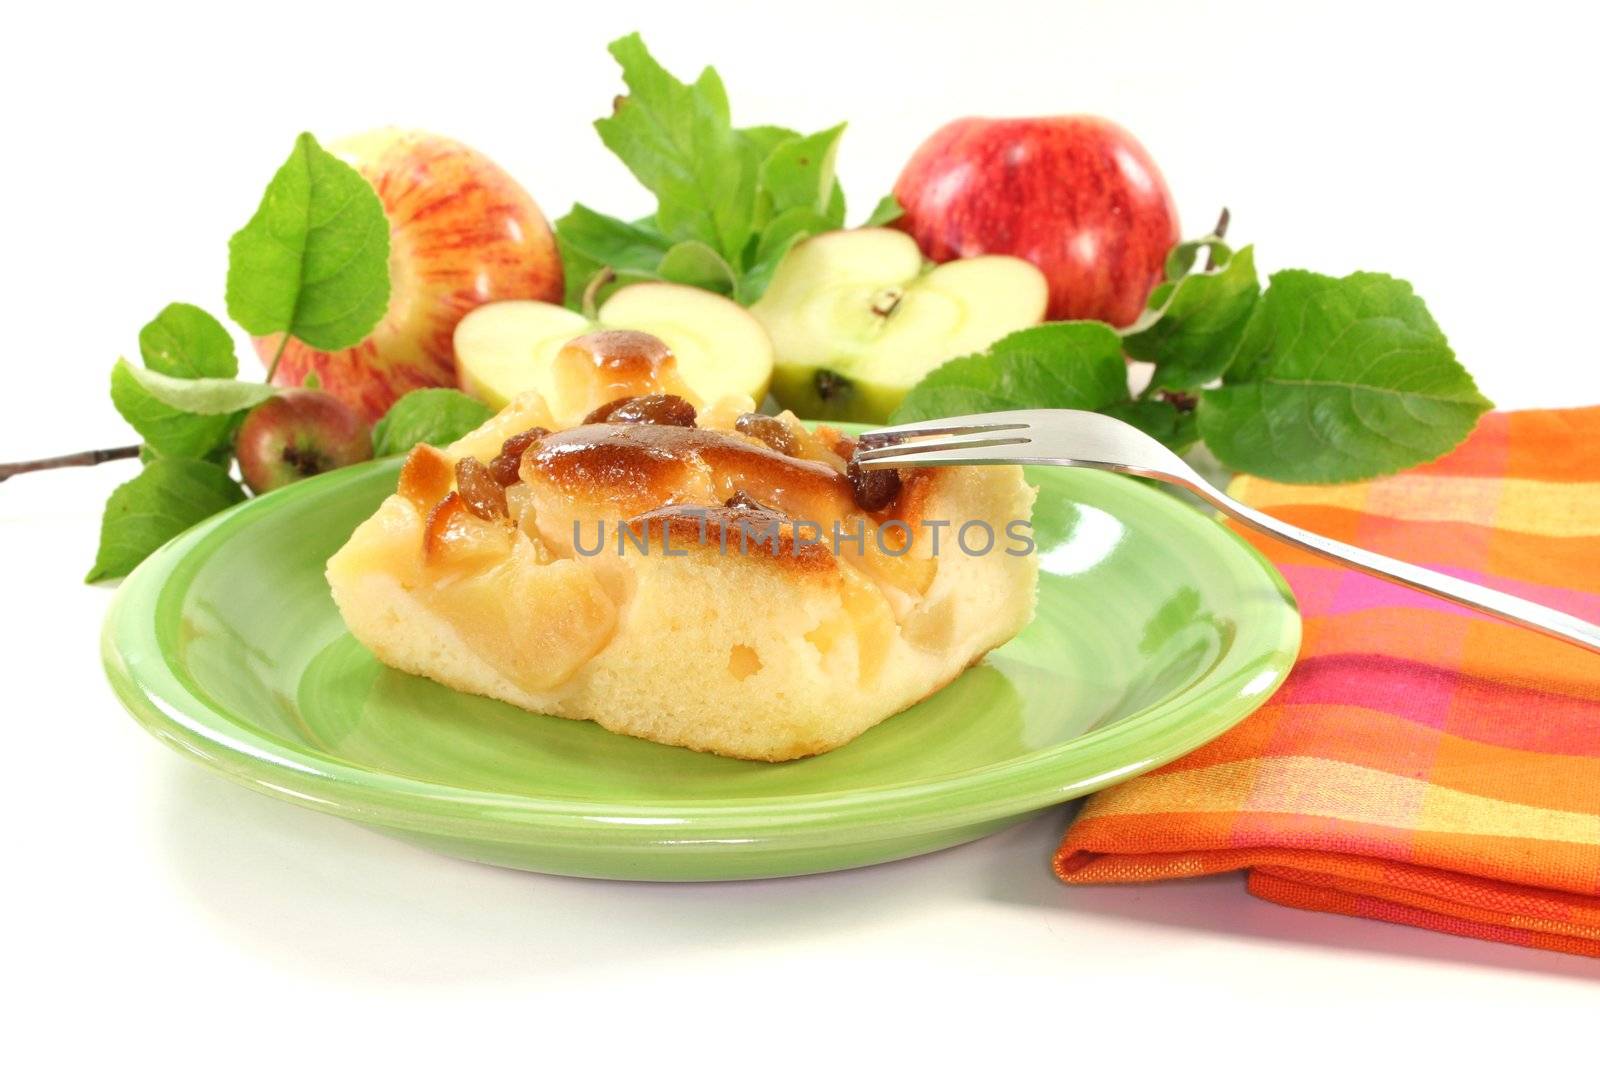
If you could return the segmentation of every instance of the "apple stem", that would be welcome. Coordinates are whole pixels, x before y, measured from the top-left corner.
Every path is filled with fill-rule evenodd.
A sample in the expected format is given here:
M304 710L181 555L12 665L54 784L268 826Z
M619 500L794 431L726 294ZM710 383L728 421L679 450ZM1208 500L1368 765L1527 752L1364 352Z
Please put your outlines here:
M592 321L598 319L597 300L599 290L616 278L616 273L612 267L606 265L596 272L585 287L581 299L581 313Z
M1180 413L1186 413L1195 410L1198 404L1198 398L1190 394L1172 390L1160 389L1157 393L1157 399L1168 403Z
M1212 236L1220 241L1225 238L1231 219L1231 215L1229 210L1225 205L1221 210L1218 220L1212 231ZM1215 256L1215 248L1208 248L1206 265L1204 270L1208 272L1213 269Z
M290 335L287 330L282 335L279 343L270 363L266 378L268 384L273 381L281 359L285 351Z
M0 483L14 475L42 470L76 466L91 466L106 462L139 457L141 445L132 445L110 448L96 449L27 461L0 464Z

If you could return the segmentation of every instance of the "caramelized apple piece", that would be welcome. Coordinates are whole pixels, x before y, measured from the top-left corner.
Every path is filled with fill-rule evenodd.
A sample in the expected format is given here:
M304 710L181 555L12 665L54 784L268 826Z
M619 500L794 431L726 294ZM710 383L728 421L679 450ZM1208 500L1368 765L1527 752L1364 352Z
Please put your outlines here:
M594 331L580 336L564 345L561 353L582 352L592 366L614 380L627 377L636 378L655 373L662 367L675 364L675 358L664 342L654 335L639 330L618 329Z
M564 410L573 417L618 399L651 394L691 395L677 370L676 359L664 343L653 335L633 330L602 330L583 335L567 343L557 354L551 366L553 394L564 400Z
M788 411L779 417L797 438L798 456L827 464L841 474L845 473L846 463L853 453L853 443L847 439L837 430L829 426L819 426L813 431L807 432L799 421ZM839 449L841 442L845 442L845 454L841 455Z
M696 426L725 433L733 432L738 418L753 411L756 406L755 401L747 395L732 394L719 397L714 400L697 404Z
M454 467L446 453L428 444L419 444L411 450L401 470L397 493L423 511L432 507L450 489Z
M512 545L513 527L507 522L488 522L475 515L459 491L450 491L430 511L425 526L423 540L423 558L430 565L485 565L505 555Z

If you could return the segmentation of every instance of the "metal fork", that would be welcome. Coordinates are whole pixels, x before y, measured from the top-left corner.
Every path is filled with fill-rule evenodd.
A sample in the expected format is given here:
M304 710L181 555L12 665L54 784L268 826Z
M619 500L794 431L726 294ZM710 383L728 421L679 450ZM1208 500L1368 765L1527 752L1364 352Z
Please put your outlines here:
M1105 415L1083 411L1042 409L1003 412L919 422L862 434L855 460L864 468L1005 464L1050 465L1092 468L1157 480L1185 489L1247 527L1329 559L1600 653L1600 626L1519 597L1318 535L1243 505L1210 485L1174 452L1133 426Z

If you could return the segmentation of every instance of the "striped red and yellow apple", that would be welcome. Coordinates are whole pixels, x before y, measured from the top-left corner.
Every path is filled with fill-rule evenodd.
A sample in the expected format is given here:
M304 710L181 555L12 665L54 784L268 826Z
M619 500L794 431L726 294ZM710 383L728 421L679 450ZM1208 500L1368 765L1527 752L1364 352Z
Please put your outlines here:
M356 168L374 185L391 226L391 296L386 314L366 340L344 351L322 352L290 337L273 380L280 385L298 385L314 371L323 389L346 402L364 419L375 422L401 394L420 387L456 386L458 374L453 338L457 323L475 306L498 300L559 300L563 292L562 264L550 227L535 201L509 174L480 152L451 139L429 133L386 128L337 142L329 149ZM257 350L269 365L280 341L278 335L254 339Z

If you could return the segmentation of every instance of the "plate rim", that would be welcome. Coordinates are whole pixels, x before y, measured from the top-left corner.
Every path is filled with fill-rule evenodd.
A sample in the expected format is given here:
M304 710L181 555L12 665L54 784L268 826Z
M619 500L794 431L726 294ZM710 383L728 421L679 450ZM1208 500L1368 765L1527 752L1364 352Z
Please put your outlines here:
M183 533L153 554L124 579L109 606L101 634L102 661L114 693L141 726L175 749L251 788L371 825L476 839L523 840L531 835L606 834L591 845L602 848L672 843L793 844L797 835L835 830L843 818L856 830L891 823L899 836L1023 815L1107 787L1171 761L1216 737L1264 703L1284 681L1298 656L1302 627L1295 598L1275 566L1227 526L1158 489L1103 472L1084 472L1118 481L1126 492L1150 494L1175 522L1188 525L1221 552L1242 552L1278 595L1279 625L1271 648L1255 653L1262 665L1246 684L1222 693L1204 680L1111 723L1045 749L963 772L906 784L751 800L603 802L510 794L407 777L292 747L244 725L185 684L173 667L154 622L164 600L187 588L172 585L185 565L197 571L231 529L314 495L336 492L346 482L401 464L398 455L355 465L242 502ZM1061 771L1062 763L1079 763L1086 754L1074 751L1092 737L1097 753L1094 773ZM765 837L728 838L754 829L768 831Z

